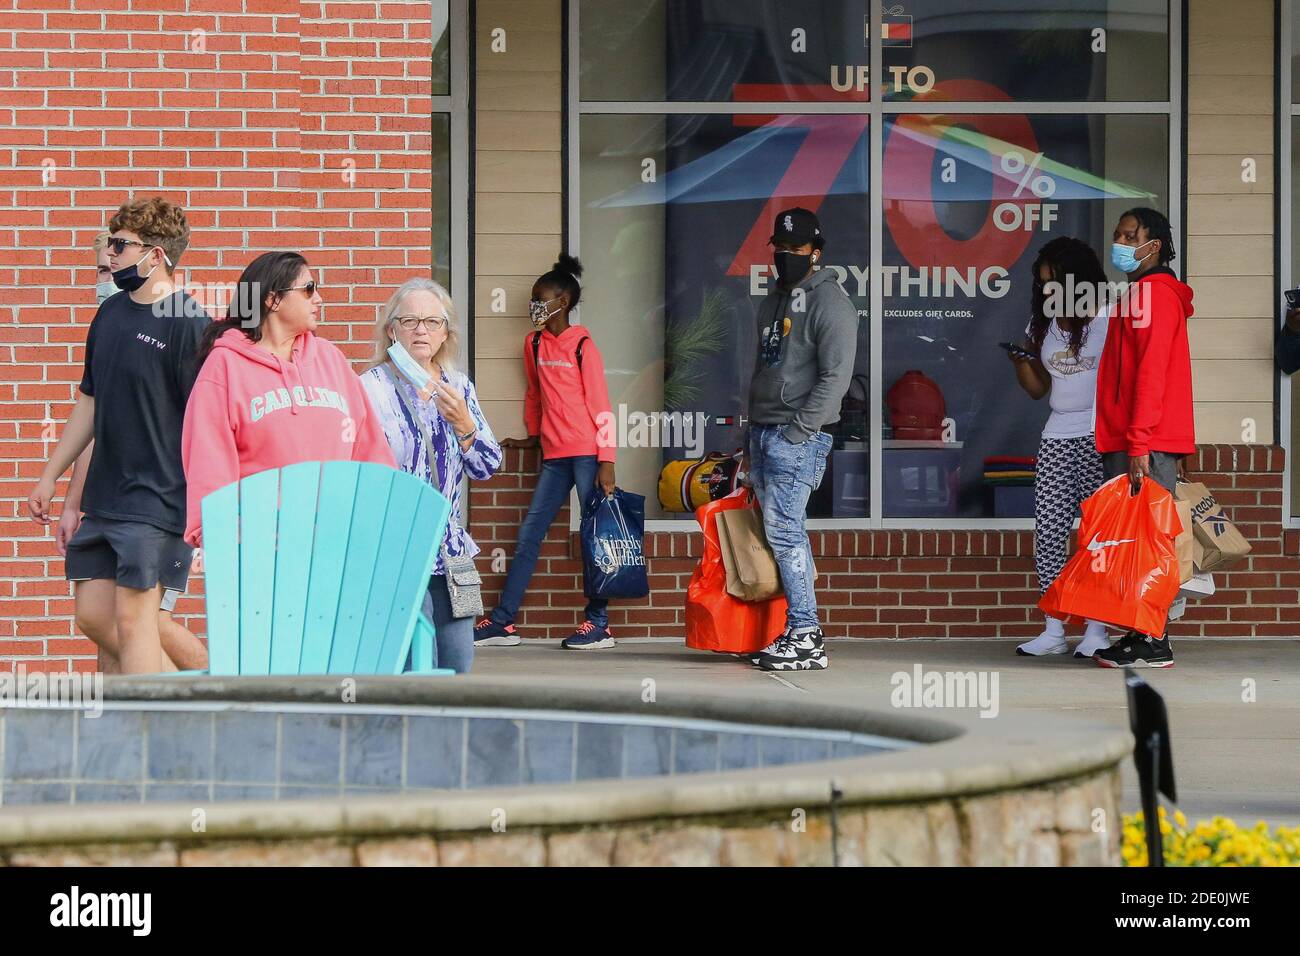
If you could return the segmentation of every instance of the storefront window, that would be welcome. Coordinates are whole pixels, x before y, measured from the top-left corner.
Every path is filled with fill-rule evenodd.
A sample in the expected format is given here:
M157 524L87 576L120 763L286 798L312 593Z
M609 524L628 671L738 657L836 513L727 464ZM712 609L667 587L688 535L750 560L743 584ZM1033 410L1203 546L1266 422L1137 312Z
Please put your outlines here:
M772 280L770 234L775 213L789 205L816 205L827 241L824 260L860 311L855 402L835 436L841 453L810 508L815 516L867 517L866 375L869 368L868 267L870 252L867 218L867 115L734 116L729 114L653 116L606 114L583 116L581 130L582 257L586 268L581 321L593 327L605 358L612 406L620 429L619 476L624 487L649 490L647 508L653 517L668 517L655 500L660 474L668 463L708 452L731 454L740 448L742 423L738 421L757 350L756 310Z
M1049 409L1021 392L999 341L1022 341L1030 307L1032 261L1045 241L1068 234L1093 244L1103 262L1118 213L1140 204L1178 213L1171 172L1168 4L1156 0L982 4L953 1L885 4L874 52L869 4L660 0L638 4L585 0L578 7L577 148L570 154L571 244L587 265L581 322L590 326L606 357L620 438L619 483L647 496L648 517L691 518L656 501L675 461L736 452L756 346L755 313L771 282L771 223L776 211L799 204L818 213L827 241L824 259L860 315L853 383L842 403L827 475L809 503L809 517L869 526L923 526L1032 517L1032 494L984 481L986 458L1033 456ZM899 427L898 396L910 391L944 411L923 429ZM633 418L667 415L659 434L634 431ZM879 83L870 82L871 56L878 56ZM1017 100L1035 104L1021 113L1006 107ZM960 113L945 113L945 103L967 104Z
M1030 312L1033 261L1044 242L1061 235L1087 240L1104 261L1114 223L1125 209L1140 205L1169 208L1167 123L1164 117L1127 115L1021 114L950 115L904 114L888 119L883 152L885 237L882 268L883 387L887 398L895 387L942 395L945 415L935 435L897 434L889 414L882 435L883 506L886 518L951 517L1032 517L1032 488L984 478L988 459L1033 457L1048 413L1047 400L1035 402L1017 386L1010 362L998 342L1022 342ZM1116 284L1124 277L1107 267Z
M1165 0L1014 0L1004 3L981 3L976 0L913 0L898 4L886 0L882 26L883 69L878 87L886 99L910 99L939 81L958 79L979 81L944 99L1079 102L1146 102L1168 100L1168 6Z
M799 4L781 0L584 0L579 4L582 36L581 97L584 101L691 102L731 102L738 99L850 102L867 98L867 3L831 0Z

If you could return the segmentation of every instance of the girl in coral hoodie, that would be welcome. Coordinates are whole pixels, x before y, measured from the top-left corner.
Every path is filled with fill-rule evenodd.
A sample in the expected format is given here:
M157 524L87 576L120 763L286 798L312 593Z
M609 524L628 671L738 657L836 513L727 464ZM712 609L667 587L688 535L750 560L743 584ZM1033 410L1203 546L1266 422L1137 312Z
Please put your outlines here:
M502 447L542 448L542 469L508 570L506 583L497 607L475 627L475 646L520 644L513 622L538 559L540 547L552 522L575 487L582 502L596 484L608 495L615 491L615 447L609 428L601 427L611 413L602 357L585 327L570 325L569 312L580 302L582 265L573 257L561 255L550 271L538 278L531 291L530 314L535 330L524 341L523 354L527 385L523 412L529 438L502 440ZM560 644L564 649L583 650L612 647L615 643L608 627L607 600L592 598L587 603L584 622Z
M198 375L186 408L182 439L182 459L188 488L186 542L201 546L201 500L208 494L249 474L305 461L356 460L396 467L390 448L358 378L344 354L331 342L315 335L322 299L304 256L291 252L269 252L257 257L241 274L225 320L209 325L197 353Z

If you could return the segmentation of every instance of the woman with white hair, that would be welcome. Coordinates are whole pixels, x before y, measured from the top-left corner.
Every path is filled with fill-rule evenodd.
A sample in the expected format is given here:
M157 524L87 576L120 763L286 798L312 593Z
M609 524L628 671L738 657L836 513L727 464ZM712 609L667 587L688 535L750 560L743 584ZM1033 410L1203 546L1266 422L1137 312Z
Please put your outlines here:
M460 342L452 300L444 287L428 279L416 278L404 282L386 303L376 326L375 349L368 369L360 377L399 468L431 483L452 503L445 539L436 558L428 590L436 635L437 665L462 673L469 672L474 652L473 625L475 609L458 616L456 606L462 590L448 587L448 569L466 565L480 550L462 525L460 503L462 478L487 479L501 464L501 450L480 408L472 381L455 367ZM398 342L429 377L428 389L420 392L388 356L388 348Z

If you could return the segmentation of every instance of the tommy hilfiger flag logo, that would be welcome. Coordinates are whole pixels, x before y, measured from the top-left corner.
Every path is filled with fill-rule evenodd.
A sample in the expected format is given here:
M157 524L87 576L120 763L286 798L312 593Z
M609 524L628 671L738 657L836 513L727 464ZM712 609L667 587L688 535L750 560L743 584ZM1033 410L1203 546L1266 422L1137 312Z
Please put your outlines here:
M911 48L913 44L913 16L904 14L902 5L898 5L884 11L882 16L881 31L882 45L886 47Z

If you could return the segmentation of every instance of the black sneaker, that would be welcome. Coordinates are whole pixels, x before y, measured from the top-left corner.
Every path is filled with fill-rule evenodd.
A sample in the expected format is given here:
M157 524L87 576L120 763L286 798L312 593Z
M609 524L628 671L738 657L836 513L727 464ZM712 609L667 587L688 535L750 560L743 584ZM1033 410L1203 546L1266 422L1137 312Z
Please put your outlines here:
M1100 666L1106 668L1166 668L1174 665L1171 644L1167 634L1158 639L1131 630L1126 635L1109 648L1095 653L1092 659Z
M489 646L516 646L521 643L521 639L516 632L515 625L501 625L489 618L485 618L476 625L473 634L474 643L476 647Z
M758 654L753 662L757 668L767 671L786 671L826 669L830 663L824 648L824 635L819 627L810 631L788 633L778 640L772 651Z

